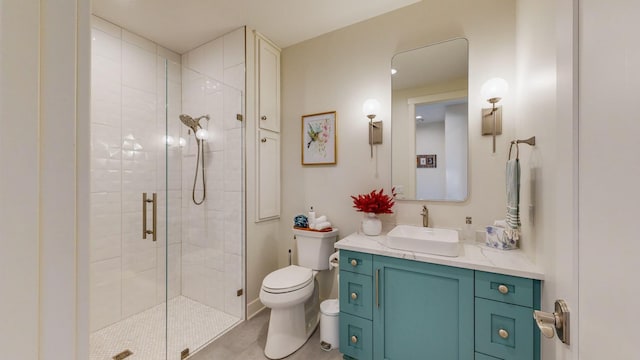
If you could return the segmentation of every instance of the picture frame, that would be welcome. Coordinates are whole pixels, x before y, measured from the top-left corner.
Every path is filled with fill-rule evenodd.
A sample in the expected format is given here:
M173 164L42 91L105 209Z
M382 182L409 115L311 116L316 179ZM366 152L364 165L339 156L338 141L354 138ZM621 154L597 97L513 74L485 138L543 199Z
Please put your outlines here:
M302 123L301 161L302 165L328 165L337 164L337 116L336 111L327 112L304 115L301 117Z
M417 164L417 168L437 168L437 155L435 154L430 154L426 155L418 155L416 156Z

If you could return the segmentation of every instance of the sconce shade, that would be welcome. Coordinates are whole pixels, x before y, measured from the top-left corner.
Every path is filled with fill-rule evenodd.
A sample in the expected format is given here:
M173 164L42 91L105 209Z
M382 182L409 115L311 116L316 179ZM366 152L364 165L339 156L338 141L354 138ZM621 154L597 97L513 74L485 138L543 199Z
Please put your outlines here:
M369 99L364 102L363 107L363 115L367 117L374 117L378 115L380 111L381 106L379 102L375 99Z
M504 79L500 78L491 78L484 83L481 88L481 94L482 98L488 101L492 99L497 99L496 103L507 94L508 90L508 83Z

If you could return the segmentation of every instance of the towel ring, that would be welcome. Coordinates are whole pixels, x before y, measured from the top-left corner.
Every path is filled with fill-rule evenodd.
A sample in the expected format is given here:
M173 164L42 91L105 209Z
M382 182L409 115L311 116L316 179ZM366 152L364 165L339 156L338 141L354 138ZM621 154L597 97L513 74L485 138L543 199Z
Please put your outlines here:
M509 149L509 153L508 160L511 160L511 154L513 145L517 146L516 147L516 160L519 160L519 149L518 142L516 141L511 141L510 147Z

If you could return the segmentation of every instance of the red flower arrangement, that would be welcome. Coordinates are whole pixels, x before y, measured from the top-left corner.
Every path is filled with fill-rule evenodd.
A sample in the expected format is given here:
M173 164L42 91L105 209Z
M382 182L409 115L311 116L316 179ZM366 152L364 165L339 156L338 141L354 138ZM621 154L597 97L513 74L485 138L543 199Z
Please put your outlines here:
M394 199L396 195L395 188L392 188L392 195L383 194L383 188L378 191L374 190L370 193L366 194L362 194L350 197L353 199L354 207L360 212L379 214L389 214L393 213L392 208L395 204Z

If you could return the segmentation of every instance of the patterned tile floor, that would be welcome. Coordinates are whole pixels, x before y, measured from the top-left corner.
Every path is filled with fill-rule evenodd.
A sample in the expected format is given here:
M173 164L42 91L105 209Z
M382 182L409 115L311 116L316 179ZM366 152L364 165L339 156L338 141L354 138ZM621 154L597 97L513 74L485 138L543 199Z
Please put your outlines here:
M181 351L188 347L192 353L211 342L240 321L240 319L182 296L170 300L167 308L164 303L112 325L92 333L90 337L90 360L112 360L115 355L127 349L134 353L125 360L158 360L165 359L165 352L168 352L167 360L179 360ZM168 318L169 327L165 333L165 318ZM167 335L169 339L168 345L164 340ZM168 307L168 317L164 316Z

